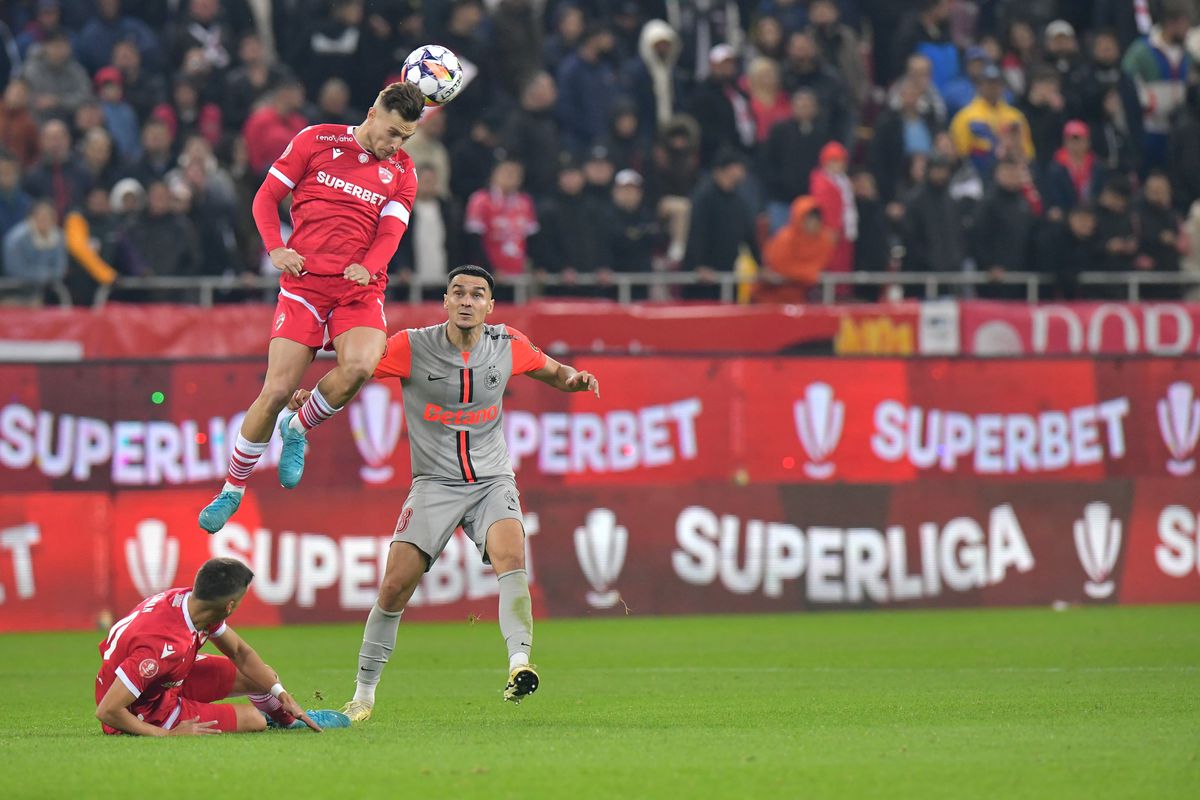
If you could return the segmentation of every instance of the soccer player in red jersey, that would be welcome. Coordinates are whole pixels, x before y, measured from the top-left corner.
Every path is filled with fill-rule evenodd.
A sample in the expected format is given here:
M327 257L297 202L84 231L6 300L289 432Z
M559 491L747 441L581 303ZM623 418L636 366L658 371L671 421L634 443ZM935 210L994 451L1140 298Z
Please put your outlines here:
M278 727L289 727L299 720L319 733L321 729L309 715L341 727L350 724L342 715L330 711L304 712L280 684L278 675L224 622L240 604L254 575L249 568L234 558L209 559L197 573L193 588L174 588L143 600L130 614L116 622L99 648L103 662L95 683L96 713L105 733L156 736L255 731L265 730L268 716ZM248 694L252 705L213 704L217 700ZM210 639L225 656L198 655L198 650Z
M303 407L279 421L283 448L279 465L280 483L288 489L298 484L303 473L306 433L341 409L371 375L385 348L384 290L387 283L386 269L407 226L418 182L410 157L400 148L415 131L426 100L413 83L397 82L382 90L361 126L314 125L298 133L271 168L255 198L252 213L272 262L282 272L263 389L247 411L232 452L224 488L200 514L199 525L211 534L221 529L239 506L247 480L268 445L274 425L319 347L336 350L338 364L322 378ZM285 246L280 234L279 202L291 192L294 232Z

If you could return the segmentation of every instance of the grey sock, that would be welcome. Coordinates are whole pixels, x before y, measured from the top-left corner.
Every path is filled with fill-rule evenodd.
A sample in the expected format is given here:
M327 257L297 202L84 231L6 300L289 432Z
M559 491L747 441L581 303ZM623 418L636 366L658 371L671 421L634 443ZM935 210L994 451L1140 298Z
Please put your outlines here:
M359 668L356 676L359 685L367 685L372 687L379 682L383 668L388 661L396 643L398 628L403 612L386 612L376 604L372 607L365 626L362 646L359 655Z
M510 659L517 653L524 653L527 658L530 653L533 639L532 633L533 623L527 572L522 568L499 575L499 621L501 632L505 639Z

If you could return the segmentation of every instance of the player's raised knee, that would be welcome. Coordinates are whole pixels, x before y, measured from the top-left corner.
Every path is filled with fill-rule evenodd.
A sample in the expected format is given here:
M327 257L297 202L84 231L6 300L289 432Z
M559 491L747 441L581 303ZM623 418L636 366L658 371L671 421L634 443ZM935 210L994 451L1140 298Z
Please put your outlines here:
M296 388L279 380L268 380L264 385L259 397L267 406L270 414L278 414L286 406Z
M365 383L373 374L379 359L373 356L352 356L344 360L340 366L348 378L355 383Z

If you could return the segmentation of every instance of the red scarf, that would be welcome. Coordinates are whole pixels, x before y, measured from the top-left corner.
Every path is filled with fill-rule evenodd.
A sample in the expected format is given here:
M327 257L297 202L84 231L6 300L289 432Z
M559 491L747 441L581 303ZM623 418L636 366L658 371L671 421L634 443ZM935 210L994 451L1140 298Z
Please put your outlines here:
M1091 186L1095 163L1095 155L1089 150L1080 164L1072 161L1065 147L1061 147L1054 155L1054 160L1066 169L1075 188L1078 200L1085 200L1090 196Z

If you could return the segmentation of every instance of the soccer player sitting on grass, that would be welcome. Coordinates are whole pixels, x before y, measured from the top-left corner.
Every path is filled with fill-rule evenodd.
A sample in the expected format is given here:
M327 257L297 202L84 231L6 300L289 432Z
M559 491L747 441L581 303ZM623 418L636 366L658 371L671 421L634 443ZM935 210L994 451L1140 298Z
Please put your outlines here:
M193 588L174 588L143 600L129 615L116 622L99 648L103 662L96 681L97 716L106 735L123 733L148 736L186 735L261 731L269 727L305 727L320 733L323 727L347 727L350 720L335 710L303 711L281 685L277 674L224 622L239 606L253 577L251 569L234 558L209 559L197 573ZM217 700L248 694L252 705L214 704ZM209 638L226 657L197 653Z
M400 378L411 450L413 481L396 526L377 600L368 617L360 653L355 696L342 710L356 723L371 716L376 686L395 646L401 614L424 574L431 568L460 524L477 546L484 562L493 565L499 582L499 624L509 653L509 676L503 699L517 702L537 689L540 678L529 661L532 642L532 609L525 563L525 536L517 486L503 434L502 403L509 378L522 373L564 392L600 392L596 377L551 359L512 326L484 324L494 305L494 278L480 266L468 265L451 270L443 303L449 321L425 328L403 330L390 337L374 378ZM307 401L307 392L298 391L290 403L294 408Z

